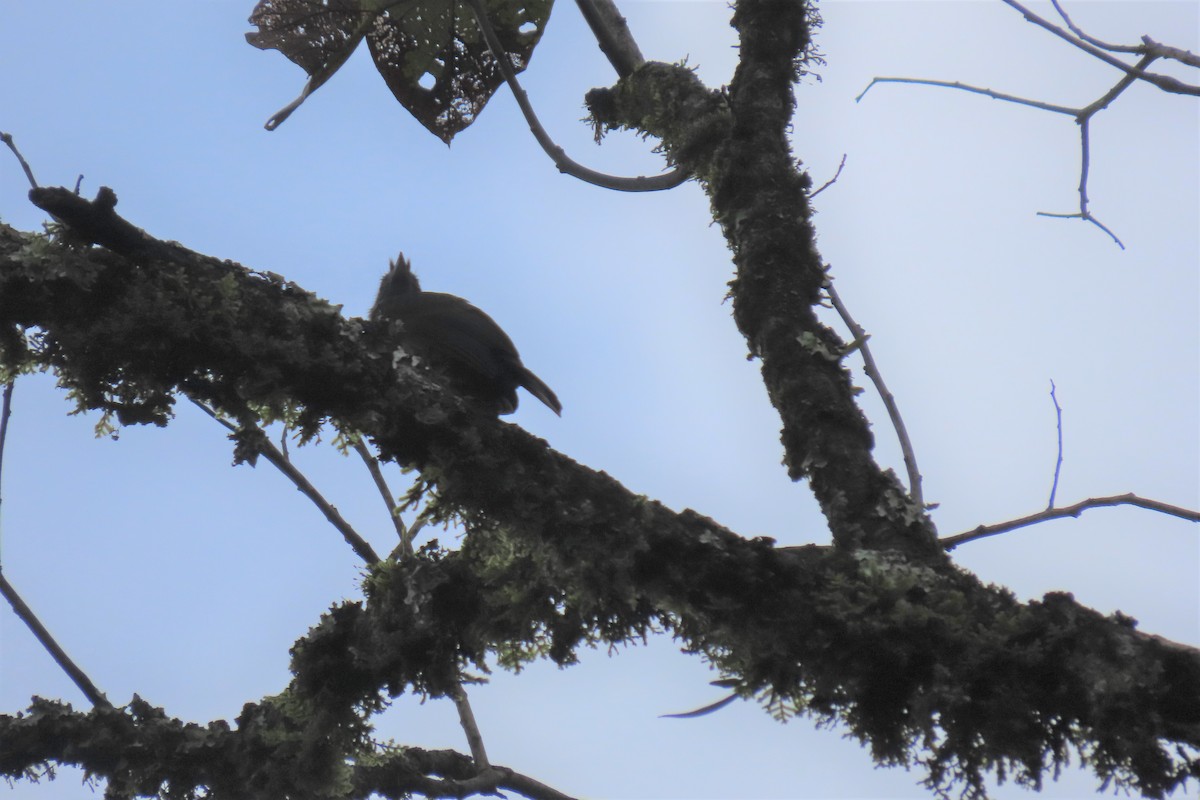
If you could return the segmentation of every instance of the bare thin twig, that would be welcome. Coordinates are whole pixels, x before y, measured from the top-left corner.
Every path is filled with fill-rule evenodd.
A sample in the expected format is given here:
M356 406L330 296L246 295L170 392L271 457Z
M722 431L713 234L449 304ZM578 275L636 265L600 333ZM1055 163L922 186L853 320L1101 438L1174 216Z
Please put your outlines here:
M615 190L632 192L657 191L673 188L683 183L690 177L687 172L677 168L658 176L629 178L610 175L593 170L577 163L567 156L563 148L555 143L542 126L514 71L509 57L488 19L482 0L467 0L478 22L490 49L497 60L499 67L538 143L551 158L560 171L594 185Z
M1003 2L1021 13L1025 19L1041 27L1104 62L1136 78L1150 83L1167 92L1179 94L1200 95L1200 86L1187 84L1171 76L1147 72L1139 66L1130 66L1100 47L1080 38L1039 16L1015 0L1001 0Z
M368 542L356 532L340 514L290 461L264 435L259 453L293 482L297 489L312 501L363 561L369 565L377 563L381 560ZM189 397L194 404L227 429L234 432L238 431L238 426L222 418L212 409L205 404Z
M106 697L60 646L8 581L0 568L0 593L9 603L17 617L24 622L55 662L75 684L94 707L103 708L112 708L111 704Z
M1000 534L1019 528L1058 518L1069 517L1078 517L1083 511L1094 508L1124 505L1131 505L1177 517L1192 522L1200 522L1200 512L1149 499L1142 498L1132 493L1122 495L1087 499L1071 506L1049 509L1017 519L986 526L982 525L970 531L943 538L939 541L946 550L951 550L963 543Z
M820 187L808 195L810 200L818 195L830 186L834 184L840 176L846 163L847 155L844 153L835 174Z
M55 662L95 707L111 708L111 704L81 668L70 658L3 574L3 568L0 564L0 593L12 607L14 613L29 629ZM15 381L11 380L5 383L0 399L0 477L2 472L9 420L11 415ZM20 157L7 134L2 134L3 140ZM32 174L27 170L27 174L32 182Z
M32 188L38 188L38 185L29 165L15 145L12 135L6 132L0 132L0 140L14 153L28 180Z
M1106 108L1121 94L1130 86L1136 82L1136 78L1131 74L1126 74L1107 92L1100 98L1087 106L1079 113L1082 119L1090 118L1098 112ZM1137 64L1138 68L1143 68L1153 62L1159 56L1147 53Z
M412 545L412 534L400 518L393 494L388 486L380 468L378 461L363 442L361 436L356 436L353 441L353 446L366 466L388 509L389 514L401 542L400 553L402 557L411 556L413 552Z
M1060 477L1061 468L1063 461L1063 444L1062 411L1056 396L1056 387L1052 379L1050 395L1056 412L1057 428L1057 459L1047 509L1053 509Z
M1042 18L1015 0L1003 0L1006 4L1022 13L1027 20L1040 26L1093 56L1121 70L1126 74L1103 96L1087 106L1078 109L1019 97L956 82L906 78L875 78L855 100L861 100L875 83L894 82L928 85L958 89L1044 110L1074 116L1081 129L1081 174L1079 188L1080 202L1079 211L1070 213L1037 212L1038 216L1065 219L1079 219L1091 223L1108 235L1122 250L1126 247L1116 234L1093 215L1088 207L1087 186L1090 163L1090 120L1094 115L1108 106L1135 81L1142 80L1174 93L1200 95L1200 87L1189 85L1168 76L1147 72L1148 66L1158 58L1170 58L1195 67L1200 67L1200 59L1188 51L1162 45L1147 36L1143 36L1141 45L1115 45L1092 37L1076 26L1058 0L1052 0L1053 6L1068 27L1068 31ZM1136 54L1142 56L1132 67L1110 53Z
M922 79L883 77L874 78L855 100L860 101L875 83L905 83L955 89L983 95L995 99L1075 117L1081 131L1081 174L1079 187L1080 211L1071 213L1037 212L1038 216L1057 218L1074 218L1089 222L1105 232L1121 249L1125 249L1123 242L1106 226L1095 218L1088 207L1087 185L1090 168L1090 145L1089 136L1090 120L1093 115L1104 108L1132 82L1133 78L1125 76L1104 96L1090 105L1082 108L1073 108L1020 97L958 82Z
M1112 52L1139 53L1143 50L1137 46L1123 45L1118 45L1107 43L1090 36L1075 25L1058 0L1051 0L1052 5L1064 21L1072 33L1082 40L1102 49Z
M1056 113L1075 116L1079 113L1079 109L1047 103L1004 93L955 81L893 77L875 77L861 93L854 99L858 103L876 83L900 83L920 85L926 85L956 89L972 93L980 94L990 98L1032 107Z
M1090 171L1090 118L1083 118L1079 121L1081 136L1081 162L1080 181L1078 189L1080 200L1080 211L1071 213L1037 212L1037 216L1068 219L1080 219L1096 226L1108 235L1122 250L1126 249L1124 244L1114 232L1094 217L1088 206L1087 184Z
M827 277L825 288L835 309L854 337L854 344L862 354L865 374L871 379L884 403L899 440L909 480L910 494L915 504L920 508L924 508L921 478L913 447L894 397L887 387L879 370L867 343L869 335L852 317L835 290L832 279Z

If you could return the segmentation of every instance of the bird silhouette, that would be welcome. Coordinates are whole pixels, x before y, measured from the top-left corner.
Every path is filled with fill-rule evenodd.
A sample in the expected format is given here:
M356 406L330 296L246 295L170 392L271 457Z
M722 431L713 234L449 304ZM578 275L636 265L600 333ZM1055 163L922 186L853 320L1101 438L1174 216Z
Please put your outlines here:
M369 313L370 320L377 323L400 321L397 343L407 352L425 360L444 375L453 390L501 414L513 413L518 407L517 387L523 387L561 417L562 406L554 392L524 365L512 341L491 317L464 299L450 294L422 291L410 263L401 252L382 279L375 302Z

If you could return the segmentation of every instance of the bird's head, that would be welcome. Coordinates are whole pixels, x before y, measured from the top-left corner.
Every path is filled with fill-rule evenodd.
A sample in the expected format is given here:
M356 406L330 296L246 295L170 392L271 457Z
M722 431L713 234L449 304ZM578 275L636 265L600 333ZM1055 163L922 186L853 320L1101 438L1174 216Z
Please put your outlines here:
M405 299L421 291L419 281L411 269L411 264L401 252L396 259L389 262L389 270L382 278L376 299L368 317L373 321L377 321L397 318L393 308Z

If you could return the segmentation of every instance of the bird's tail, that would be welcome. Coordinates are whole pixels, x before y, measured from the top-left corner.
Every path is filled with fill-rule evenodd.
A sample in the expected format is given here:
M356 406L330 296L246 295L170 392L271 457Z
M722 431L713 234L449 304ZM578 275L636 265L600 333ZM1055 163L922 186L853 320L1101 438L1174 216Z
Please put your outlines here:
M533 395L558 415L561 416L562 406L554 392L540 379L527 368L522 367L523 371L521 385Z

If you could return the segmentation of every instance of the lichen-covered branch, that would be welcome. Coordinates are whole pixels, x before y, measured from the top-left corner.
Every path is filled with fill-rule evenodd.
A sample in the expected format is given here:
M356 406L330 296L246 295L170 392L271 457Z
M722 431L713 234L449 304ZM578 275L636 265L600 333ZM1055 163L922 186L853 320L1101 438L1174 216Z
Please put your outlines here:
M787 138L794 111L793 88L804 57L810 50L813 13L805 4L751 0L738 3L733 23L740 33L740 61L728 91L709 90L687 68L649 62L611 89L592 90L586 99L598 131L626 127L661 138L667 157L696 176L708 191L714 215L731 248L738 273L730 285L735 319L753 355L760 358L768 395L781 417L785 462L793 479L807 477L828 520L837 546L899 549L927 559L939 559L932 524L891 471L882 471L872 458L873 439L866 420L854 401L856 390L842 361L847 345L815 316L826 277L810 220L810 178L798 168Z
M20 716L0 715L0 776L18 778L44 764L74 765L108 782L108 797L195 797L202 788L203 796L217 800L277 800L281 798L337 798L361 800L372 797L408 798L416 791L429 798L458 798L507 790L535 800L571 800L567 795L504 766L478 772L469 756L448 750L394 747L379 753L370 752L366 726L350 714L340 719L323 716L319 737L310 722L316 715L306 713L294 699L282 696L257 704L247 704L238 718L236 730L222 720L203 726L174 719L139 698L120 710L109 707L79 713L63 702L38 699Z
M747 540L692 512L676 513L571 460L520 429L472 410L404 363L362 322L276 277L130 234L123 240L139 242L129 258L101 250L68 249L0 226L0 367L6 370L50 367L81 406L114 415L124 424L169 422L173 400L181 391L214 407L290 416L302 433L313 433L329 418L372 439L386 457L422 470L429 516L460 519L469 533L458 553L427 547L407 560L376 565L365 586L367 601L336 606L293 650L295 679L285 693L286 725L271 712L260 725L295 727L301 742L334 742L311 763L333 769L359 746L361 729L352 718L387 694L415 691L443 697L453 692L465 670L544 657L568 664L582 644L636 640L653 629L667 630L775 711L840 721L871 747L879 763L925 763L932 782L979 788L987 772L1003 769L1036 782L1078 746L1098 774L1157 797L1200 770L1200 656L1139 634L1124 617L1103 618L1061 594L1027 605L938 559L911 559L896 551L821 547L779 550L769 540ZM40 762L21 753L0 722L3 774L14 775Z

